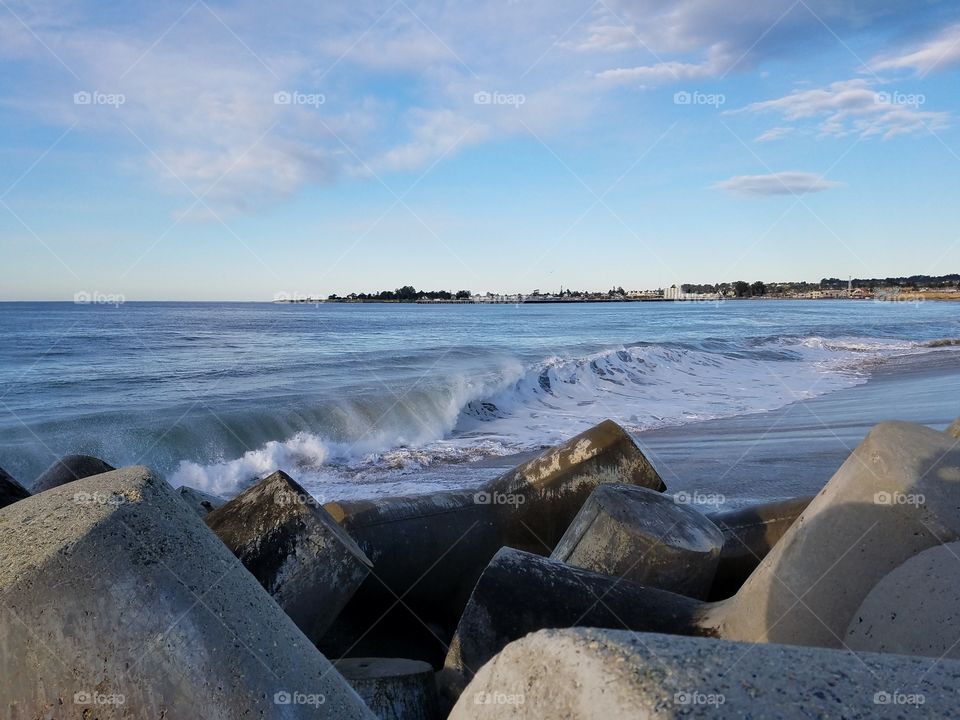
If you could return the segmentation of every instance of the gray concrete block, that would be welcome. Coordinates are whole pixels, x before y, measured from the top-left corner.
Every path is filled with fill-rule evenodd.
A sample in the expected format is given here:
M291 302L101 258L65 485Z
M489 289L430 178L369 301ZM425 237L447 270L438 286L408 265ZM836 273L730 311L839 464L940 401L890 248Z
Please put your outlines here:
M336 661L335 666L344 678L357 692L374 714L381 720L439 720L436 686L433 668L426 662L395 658L349 658Z
M83 455L67 455L56 461L41 474L32 484L31 491L35 494L84 478L112 471L114 467L97 458Z
M692 507L677 502L674 498L643 487L609 483L595 489L568 528L550 557L569 565L698 598L704 598L709 594L723 543L723 534L708 518Z
M228 550L190 510L167 483L142 467L130 467L81 480L28 498L0 511L0 715L11 718L207 718L221 720L247 718L371 718L356 694Z

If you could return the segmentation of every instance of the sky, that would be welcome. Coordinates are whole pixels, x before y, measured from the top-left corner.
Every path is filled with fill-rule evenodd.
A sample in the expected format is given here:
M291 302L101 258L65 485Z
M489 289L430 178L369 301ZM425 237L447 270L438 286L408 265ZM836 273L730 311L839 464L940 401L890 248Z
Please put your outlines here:
M666 287L672 284L953 273L960 269L958 86L960 67L960 4L951 1L813 0L562 0L275 2L0 0L0 300L70 300L79 294L141 300L269 300L277 296L341 294L400 287L503 292Z

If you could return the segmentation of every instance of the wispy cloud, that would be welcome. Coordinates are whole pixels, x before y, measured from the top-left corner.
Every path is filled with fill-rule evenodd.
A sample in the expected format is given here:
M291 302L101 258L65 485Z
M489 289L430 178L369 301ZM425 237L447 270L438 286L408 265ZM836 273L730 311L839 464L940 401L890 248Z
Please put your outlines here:
M940 71L960 64L960 23L948 27L919 45L894 54L876 57L870 63L870 69L876 72L887 70L912 70L920 76L933 72Z
M723 181L714 184L714 188L726 191L738 195L751 196L800 195L819 192L829 189L843 186L843 183L824 179L821 175L807 172L793 171L786 171L759 175L745 175L735 176Z
M787 121L798 123L811 120L815 129L821 136L843 137L852 134L863 138L880 136L886 139L905 134L940 130L948 125L950 113L921 110L927 99L923 94L878 87L864 78L835 82L826 87L798 90L780 98L754 103L729 113L775 113ZM762 135L758 139L770 140L783 135L786 129L781 126Z

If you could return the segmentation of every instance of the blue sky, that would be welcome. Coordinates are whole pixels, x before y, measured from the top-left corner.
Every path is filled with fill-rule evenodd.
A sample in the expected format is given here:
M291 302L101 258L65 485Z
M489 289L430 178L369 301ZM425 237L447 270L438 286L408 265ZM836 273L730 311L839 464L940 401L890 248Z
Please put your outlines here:
M960 7L954 2L657 0L437 2L353 0L349 3L75 2L0 0L0 247L4 268L0 299L71 299L77 291L124 295L128 299L270 299L277 293L340 293L400 286L501 291L560 288L661 287L675 283L958 272L960 255L956 190L960 177L957 83L960 60Z

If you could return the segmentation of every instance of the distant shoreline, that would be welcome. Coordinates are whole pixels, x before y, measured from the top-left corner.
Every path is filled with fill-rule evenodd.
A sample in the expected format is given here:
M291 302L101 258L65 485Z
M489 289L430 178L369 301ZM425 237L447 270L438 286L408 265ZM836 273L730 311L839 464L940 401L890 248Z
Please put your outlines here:
M815 302L830 301L866 301L895 303L933 301L960 301L960 293L944 293L940 292L922 293L917 292L885 297L858 296L850 297L822 297L768 296L751 297L681 298L645 297L641 298L555 298L493 299L474 300L470 299L421 299L413 300L300 298L294 299L279 299L270 301L275 304L382 304L425 305L509 305L532 304L653 303L704 304L717 304L729 301L811 301Z

